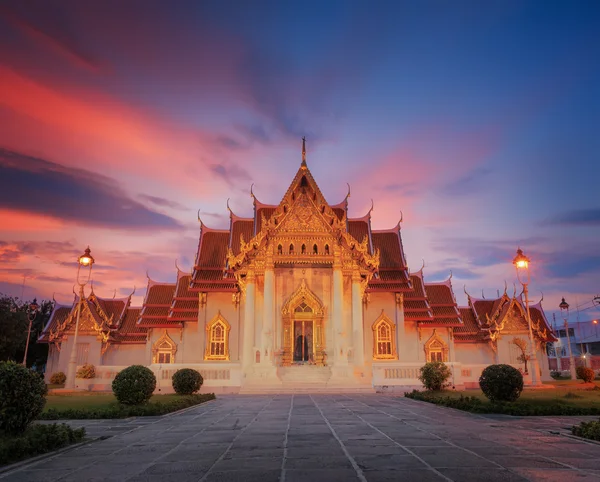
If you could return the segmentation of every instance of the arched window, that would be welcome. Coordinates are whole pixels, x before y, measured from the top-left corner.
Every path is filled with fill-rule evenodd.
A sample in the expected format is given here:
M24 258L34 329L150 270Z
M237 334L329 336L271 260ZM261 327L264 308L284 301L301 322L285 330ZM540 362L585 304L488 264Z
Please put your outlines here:
M330 245L326 244L324 250L326 255L329 255L330 253L329 246Z
M301 254L306 254L306 245L304 244L302 244L301 249Z
M205 355L205 360L229 360L229 338L230 326L220 313L206 326L207 334L207 343Z
M277 252L280 256L282 253L282 246L283 245L279 244L277 250Z
M314 244L313 247L313 254L318 254L318 248L317 244Z
M373 334L373 359L397 359L395 336L395 324L382 312L382 313L372 326Z
M289 254L293 254L294 252L294 245L292 244L290 244L289 249Z
M152 350L153 354L153 363L160 364L166 364L175 363L175 356L177 349L175 342L170 338L166 330L165 330L164 334L159 338L153 346Z
M448 351L449 353L448 345L439 336L434 328L433 334L425 344L424 348L427 362L435 362L433 361L448 362Z

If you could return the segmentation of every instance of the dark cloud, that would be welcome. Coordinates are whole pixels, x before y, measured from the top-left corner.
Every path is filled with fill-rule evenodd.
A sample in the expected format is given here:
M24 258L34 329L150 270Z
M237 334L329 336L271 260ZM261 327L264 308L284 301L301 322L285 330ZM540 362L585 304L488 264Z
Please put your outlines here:
M129 197L118 183L111 178L82 169L69 168L49 161L0 148L0 206L9 209L48 215L71 222L130 230L165 229L179 229L183 226L173 218L154 211Z
M73 26L77 24L71 16L69 9L64 5L52 5L44 3L37 4L35 8L28 8L23 4L15 3L11 9L5 7L0 9L0 14L23 33L37 42L44 48L58 54L78 66L94 71L98 71L106 66L105 62L101 62L97 57L84 47L84 37L77 35Z
M212 164L209 168L212 173L224 180L227 184L232 185L238 181L248 181L252 179L248 172L244 169L234 164L226 165L221 163L219 164Z
M25 255L32 255L38 258L43 257L52 257L59 255L71 254L75 260L78 255L82 253L83 247L78 252L72 242L68 241L57 242L53 241L19 241L9 242L0 240L0 263L17 262ZM76 264L74 260L73 264Z
M442 194L446 196L458 196L465 195L463 196L473 195L473 193L479 192L486 187L487 179L492 172L492 169L485 167L478 167L459 179L450 182L441 187Z
M405 183L392 183L382 186L382 190L404 196L411 197L415 195L418 191L417 184L410 182Z
M143 194L141 194L138 196L141 200L149 202L157 206L169 208L184 211L189 211L189 208L187 208L183 205L175 201L169 200L165 198Z
M457 255L463 262L473 266L486 267L508 262L511 262L511 256L513 244L501 242L493 242L470 238L448 238L438 240L434 242L434 249Z
M239 141L228 135L221 135L216 137L216 144L229 150L239 150L248 147L243 143Z
M452 267L451 269L440 270L431 272L425 270L425 281L428 282L439 280L444 280L448 279L451 272L454 279L455 278L466 280L471 280L480 278L481 276L469 269L463 268Z
M548 223L566 226L600 226L600 208L590 208L588 209L582 209L565 212L557 215L547 221Z
M600 255L598 255L596 248L587 249L580 247L578 249L568 250L561 250L548 253L542 255L540 260L547 274L553 277L563 279L570 280L578 276L594 272L600 269Z
M540 237L531 237L526 239L516 240L511 239L485 240L477 238L468 238L441 238L433 243L433 248L439 251L445 252L449 255L454 255L464 263L478 267L486 267L506 263L511 264L518 246L539 246L546 243L547 239Z

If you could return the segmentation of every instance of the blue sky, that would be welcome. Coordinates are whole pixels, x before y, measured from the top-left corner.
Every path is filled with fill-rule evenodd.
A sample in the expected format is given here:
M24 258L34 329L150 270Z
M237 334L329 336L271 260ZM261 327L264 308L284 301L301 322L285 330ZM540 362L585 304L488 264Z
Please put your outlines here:
M0 9L0 216L0 291L19 295L24 275L28 293L70 299L74 256L89 243L100 261L94 283L106 295L144 286L146 269L154 279L173 279L175 258L184 268L191 265L198 234L196 211L200 209L205 223L217 227L227 226L226 198L238 215L251 214L250 183L261 202L279 202L300 163L300 137L307 135L309 168L332 204L344 197L347 181L351 186L350 215L363 216L374 198L373 226L391 228L404 213L403 236L410 269L418 270L424 258L426 281L443 280L451 270L459 302L464 302L463 285L474 294L491 296L516 280L510 262L519 244L533 260L531 293L544 293L546 311L553 311L563 295L573 304L584 304L600 292L600 197L598 193L600 138L600 3L591 1L563 2L250 2L51 2L28 4L9 0Z

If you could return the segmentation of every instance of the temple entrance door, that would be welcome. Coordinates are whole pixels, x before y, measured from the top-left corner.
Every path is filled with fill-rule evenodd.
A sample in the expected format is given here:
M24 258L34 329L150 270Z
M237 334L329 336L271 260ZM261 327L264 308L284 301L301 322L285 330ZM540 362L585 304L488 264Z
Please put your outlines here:
M294 363L314 363L315 358L314 335L314 320L293 320L293 345L294 349L293 354L293 359Z

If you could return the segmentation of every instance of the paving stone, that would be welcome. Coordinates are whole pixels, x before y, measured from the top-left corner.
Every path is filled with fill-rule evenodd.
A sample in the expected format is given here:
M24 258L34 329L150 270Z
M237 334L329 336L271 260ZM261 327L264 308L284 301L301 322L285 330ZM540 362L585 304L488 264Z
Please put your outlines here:
M429 469L404 469L400 470L388 470L386 471L380 470L365 472L365 476L368 482L419 482L438 482L445 481L444 477Z
M497 467L497 465L487 459L470 453L455 447L415 447L409 449L434 468L444 467L448 468L453 467Z
M405 454L389 454L385 455L372 455L368 456L362 455L352 456L360 468L365 471L374 471L392 469L417 468L424 468L427 466L417 458L411 455Z
M341 469L336 469L303 470L286 470L285 481L288 482L304 482L308 481L313 482L346 482L359 481L358 476L354 469Z
M475 482L483 480L487 482L524 482L528 480L522 476L516 474L506 469L498 469L486 468L484 474L471 468L439 468L437 470L447 477L453 480L463 482Z
M286 459L285 468L290 470L306 469L307 465L314 469L351 469L352 466L349 460L345 457L319 456L321 457L313 457L308 461L304 459L294 458Z
M204 482L279 482L281 470L273 470L269 471L257 470L239 470L241 471L217 472L212 472L205 478L201 480Z
M594 481L598 482L598 476L591 474L587 474L583 472L578 472L569 470L534 468L516 468L512 471L530 480L538 482L556 482L575 481L579 482Z
M494 461L504 467L509 468L523 467L528 468L566 468L560 463L552 460L552 459L541 456L533 455L522 455L517 456L505 455L499 455L497 456L489 456L489 459Z
M313 481L357 480L357 473L347 455L354 460L368 481L425 480L508 480L583 480L600 475L600 447L567 437L549 434L549 430L565 430L583 417L484 417L398 397L382 395L293 395L223 396L209 406L194 407L182 413L148 419L70 421L73 427L84 427L92 434L111 434L108 439L91 443L5 474L0 474L0 481L106 480L161 481L179 480L258 481L280 480L284 453L286 481L305 480ZM288 416L293 399L293 411L288 425ZM419 458L436 467L437 471L428 467Z
M222 459L213 467L212 471L221 472L236 470L235 471L241 470L245 471L250 470L280 470L282 465L282 458L278 457L255 457L251 458Z

